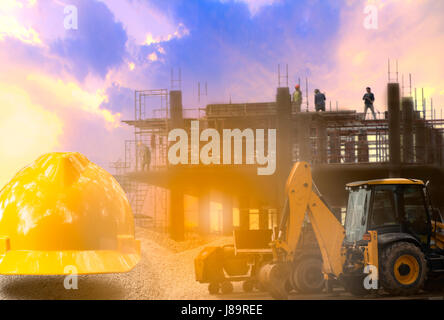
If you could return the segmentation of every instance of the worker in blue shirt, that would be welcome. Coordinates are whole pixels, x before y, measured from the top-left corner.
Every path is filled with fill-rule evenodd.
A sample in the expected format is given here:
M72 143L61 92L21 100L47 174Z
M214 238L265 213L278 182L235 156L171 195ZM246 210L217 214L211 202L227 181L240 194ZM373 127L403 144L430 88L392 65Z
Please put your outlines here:
M375 95L371 92L371 88L367 86L366 91L367 91L363 98L365 104L364 121L365 119L367 114L367 110L370 109L373 115L373 117L376 121L376 114L374 108Z
M322 111L325 112L326 110L326 103L325 105L326 98L325 94L321 93L319 89L316 89L315 92L315 104L316 112Z

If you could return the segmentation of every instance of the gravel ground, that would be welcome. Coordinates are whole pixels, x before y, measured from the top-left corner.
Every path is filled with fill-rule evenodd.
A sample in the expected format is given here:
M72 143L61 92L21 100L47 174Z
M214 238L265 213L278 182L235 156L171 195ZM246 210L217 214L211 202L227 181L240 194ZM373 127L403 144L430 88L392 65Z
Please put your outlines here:
M0 299L145 299L158 299L165 300L172 299L195 300L212 298L207 291L207 286L196 282L194 276L194 259L204 246L211 245L219 245L230 243L230 238L211 239L206 241L197 238L181 243L177 243L168 239L164 236L142 229L137 228L136 237L142 241L142 257L140 262L131 272L124 274L98 275L78 276L78 290L66 290L63 285L65 277L59 276L0 276Z
M225 296L209 296L206 286L195 281L194 272L194 259L205 246L219 246L232 242L232 238L202 239L196 237L185 242L177 243L168 239L165 235L154 233L138 227L135 238L142 240L142 257L140 262L131 272L124 274L99 275L79 276L77 290L65 290L64 285L64 276L0 276L0 299L116 299L149 300L199 300L203 299L266 300L271 299L269 295L263 292L243 293L239 283L234 283L235 293ZM341 290L331 295L324 294L308 295L291 294L290 299L312 299L356 299ZM407 299L443 299L443 293L434 294L422 294ZM385 296L387 297L370 297L367 299L405 299L407 298Z

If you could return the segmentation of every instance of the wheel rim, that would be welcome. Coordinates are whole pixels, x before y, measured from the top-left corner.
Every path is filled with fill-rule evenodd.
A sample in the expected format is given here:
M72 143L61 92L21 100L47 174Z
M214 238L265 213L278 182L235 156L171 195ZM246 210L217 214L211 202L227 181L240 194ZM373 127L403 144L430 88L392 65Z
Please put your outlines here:
M394 265L394 271L395 277L398 282L403 285L408 285L412 284L417 280L419 276L420 270L419 264L416 258L410 255L404 255L399 257L396 261Z

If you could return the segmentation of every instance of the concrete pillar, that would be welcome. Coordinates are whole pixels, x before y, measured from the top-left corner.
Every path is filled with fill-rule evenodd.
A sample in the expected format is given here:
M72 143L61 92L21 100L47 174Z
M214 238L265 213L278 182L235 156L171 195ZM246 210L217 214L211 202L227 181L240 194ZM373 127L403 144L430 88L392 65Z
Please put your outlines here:
M291 109L292 109L290 92L288 87L277 88L276 102L277 122L277 135L276 176L276 180L277 185L276 187L278 198L283 203L285 195L285 183L292 166L292 151L293 147L291 121L292 114Z
M427 148L427 158L428 156L427 162L428 164L432 164L435 163L436 146L436 137L432 128L427 128L427 140L429 146L431 146Z
M233 200L231 195L224 194L223 197L223 201L222 205L223 209L223 233L226 235L232 235L233 231Z
M330 163L340 163L341 159L341 145L340 134L339 130L333 129L330 133L329 139L330 159Z
M177 241L183 241L185 236L184 233L185 228L184 224L185 222L184 215L184 195L182 191L178 187L174 187L171 189L170 204L171 211L170 214L170 234L171 238ZM183 128L182 101L182 91L170 91L170 107L171 123L173 128ZM173 177L180 176L181 171L181 167L175 167L169 169L174 171Z
M363 163L367 163L370 161L369 156L369 146L367 133L363 130L361 130L358 136L358 151L357 149L358 155L358 162Z
M413 157L414 153L413 148L413 134L414 102L412 97L408 97L406 98L402 98L403 132L402 137L403 137L402 146L402 153L403 159L402 159L404 163L413 163Z
M288 172L291 167L292 138L291 131L292 133L291 122L291 98L289 88L285 87L286 88L278 88L277 91L276 101L277 115L278 124L277 125L277 142L278 146L277 163L278 168L282 165L282 170L288 174Z
M401 133L400 126L401 122L400 115L400 88L399 83L388 83L388 115L389 137L389 150L391 170L390 176L394 177L398 177L400 173L401 157L401 141L400 137Z
M439 131L435 131L435 135L436 151L435 165L442 166L443 161L442 154L442 145L443 141L442 139L442 135Z
M300 113L297 118L298 134L299 157L299 161L303 161L312 162L312 152L310 138L311 123L312 119L310 113Z
M200 233L205 235L210 233L210 194L208 193L203 193L199 198L198 204L199 208L199 229Z
M440 156L441 154L440 159L440 165L443 166L444 164L444 138L442 134L443 133L438 133L439 137L440 145L440 152L441 150Z
M170 191L170 219L169 224L170 236L173 240L178 241L183 241L185 237L184 232L184 195L182 191L178 188L173 187Z
M317 161L322 164L327 163L327 125L325 120L323 119L322 119L318 121L317 140Z
M242 230L249 230L249 225L250 221L249 218L249 210L250 208L249 197L245 195L239 197L238 201L239 207L239 229Z
M426 138L426 128L424 120L420 119L421 120L417 120L415 128L415 145L416 163L422 164L426 163L427 158L426 153L427 155L426 146L427 145Z
M183 111L182 96L182 92L177 90L173 90L175 91L170 91L170 116L173 128L182 128L183 126Z
M356 161L356 143L354 139L355 138L353 135L349 135L345 144L345 162L348 163L355 163Z

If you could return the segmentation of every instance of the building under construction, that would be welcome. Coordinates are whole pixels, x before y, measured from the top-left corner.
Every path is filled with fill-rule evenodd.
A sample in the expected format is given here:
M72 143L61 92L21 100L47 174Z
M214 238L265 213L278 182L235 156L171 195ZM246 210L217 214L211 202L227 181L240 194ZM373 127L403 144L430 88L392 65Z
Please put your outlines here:
M318 113L298 110L298 106L291 102L289 87L278 87L275 102L236 104L211 104L202 109L183 109L181 90L152 90L135 92L134 120L123 121L134 128L134 139L125 143L125 159L113 164L117 177L128 193L137 222L141 225L169 232L174 240L182 240L190 231L202 234L217 233L231 234L233 228L248 229L267 229L276 225L284 198L284 184L293 163L297 161L307 161L312 163L314 182L340 220L346 206L345 184L349 182L389 177L402 177L429 180L435 206L444 208L444 199L438 195L444 187L444 164L443 131L444 120L435 118L433 111L429 112L412 97L402 97L400 83L392 82L387 85L388 96L387 112L379 113L376 120L365 120L363 113L327 109L327 112ZM276 161L276 172L269 176L258 176L257 165L172 165L168 163L168 133L173 129L182 128L190 132L192 121L199 121L200 131L213 127L222 135L223 129L276 129L277 134ZM146 146L151 150L151 161L149 170L143 170L143 150Z

